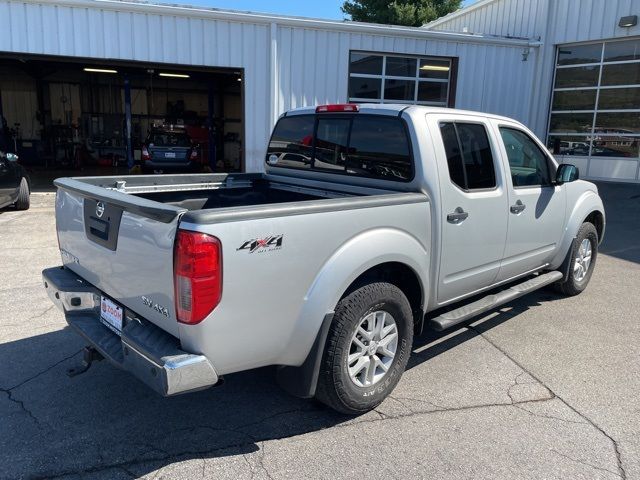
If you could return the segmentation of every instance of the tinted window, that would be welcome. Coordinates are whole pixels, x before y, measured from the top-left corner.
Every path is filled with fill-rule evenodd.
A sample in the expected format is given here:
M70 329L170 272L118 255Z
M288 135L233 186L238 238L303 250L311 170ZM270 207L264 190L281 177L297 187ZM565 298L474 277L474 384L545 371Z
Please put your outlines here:
M557 69L556 72L555 87L558 88L585 87L596 87L598 83L598 79L600 74L600 66L589 66L585 67L581 67Z
M416 77L416 72L417 58L407 58L393 57L389 56L391 57L387 57L386 70L386 75L389 76L412 77Z
M351 119L347 118L319 118L317 126L314 161L313 167L320 169L344 170L345 166L347 151L347 144Z
M451 181L462 189L466 189L466 181L460 147L457 136L456 129L453 123L441 124L441 132L447 158L449 173Z
M148 141L150 145L161 147L187 147L191 146L191 142L189 138L186 134L182 133L166 132L152 132L149 137Z
M444 79L449 79L449 75L451 67L451 62L447 60L424 59L420 61L419 75L421 78Z
M598 63L601 61L603 44L600 43L594 44L570 46L563 46L559 48L558 55L558 65L581 64L594 63Z
M425 102L429 102L442 103L447 101L448 93L448 83L422 81L419 82L418 95L418 101Z
M551 184L551 180L548 159L544 153L538 146L536 142L525 133L519 130L502 127L500 130L509 161L513 185L514 187L531 186L545 186Z
M349 96L351 97L367 99L376 99L381 98L382 84L382 80L368 77L351 77L349 80Z
M489 140L485 127L479 124L465 123L442 123L441 130L449 167L450 179L457 185L467 190L495 188L496 184L495 168Z
M389 102L413 103L445 106L452 100L448 97L453 90L450 86L452 75L452 70L456 64L452 59L445 57L403 57L391 55L361 52L351 52L350 57L348 87L348 101L358 103L373 101L382 103Z
M394 79L387 79L385 83L385 100L406 100L413 101L415 96L415 81L400 80Z
M382 75L383 56L364 54L366 53L357 53L351 53L350 64L351 73L362 74Z
M302 115L298 116L285 117L279 120L274 130L267 152L267 161L273 165L301 168L310 168L312 154L314 125L315 119L315 115Z
M396 117L357 114L353 115L326 116L322 115L301 115L282 118L276 126L268 149L267 160L269 164L281 167L310 168L338 173L400 181L410 180L413 176L413 166L408 136L402 120Z
M461 123L456 125L461 146L467 180L467 189L479 189L492 188L496 186L495 169L491 150L488 137L484 126L477 124L469 124Z
M352 129L350 139L347 172L353 174L357 174L392 180L408 180L412 178L412 163L408 138L402 120L395 118L372 116L360 116L356 115L353 119Z
M632 41L624 40L622 41L605 43L604 62L619 61L636 60L640 59L640 41L638 40Z
M634 85L640 83L640 63L633 63L629 64L622 64L604 65L603 67L601 85L604 86L627 85Z

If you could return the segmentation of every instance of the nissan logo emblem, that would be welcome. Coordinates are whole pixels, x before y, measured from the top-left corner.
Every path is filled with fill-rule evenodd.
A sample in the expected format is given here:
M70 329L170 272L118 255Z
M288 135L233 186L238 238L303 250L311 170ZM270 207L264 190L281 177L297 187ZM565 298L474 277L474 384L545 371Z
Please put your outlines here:
M97 202L96 207L96 214L98 218L101 218L103 216L105 209L105 204L102 202Z

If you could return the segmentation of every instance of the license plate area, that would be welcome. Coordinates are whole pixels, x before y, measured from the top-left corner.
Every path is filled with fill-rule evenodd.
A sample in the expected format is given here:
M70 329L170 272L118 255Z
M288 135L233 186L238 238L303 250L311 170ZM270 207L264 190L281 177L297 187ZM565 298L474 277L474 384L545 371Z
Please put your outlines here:
M111 330L118 335L121 335L123 325L124 309L108 298L104 296L101 296L100 311L100 321Z
M166 152L165 154L165 158L176 158L176 153L174 152Z

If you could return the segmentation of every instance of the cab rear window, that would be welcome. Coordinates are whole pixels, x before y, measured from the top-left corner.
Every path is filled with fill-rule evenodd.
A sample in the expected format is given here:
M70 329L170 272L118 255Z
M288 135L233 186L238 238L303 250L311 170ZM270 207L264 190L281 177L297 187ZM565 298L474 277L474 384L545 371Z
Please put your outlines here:
M336 115L323 114L319 115L297 115L280 119L275 128L267 152L267 163L274 166L306 169L364 177L398 181L407 181L413 179L413 164L408 135L404 122L400 118L362 114L348 115L342 114Z

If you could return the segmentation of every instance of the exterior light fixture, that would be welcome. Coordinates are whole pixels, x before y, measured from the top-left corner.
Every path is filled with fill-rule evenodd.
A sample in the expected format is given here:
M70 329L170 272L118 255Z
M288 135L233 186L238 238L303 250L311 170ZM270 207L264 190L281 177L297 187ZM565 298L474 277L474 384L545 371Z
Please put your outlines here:
M638 21L638 16L636 15L630 15L632 16L627 16L621 17L618 26L622 28L627 28L632 27L637 25Z
M171 73L159 73L159 76L162 77L181 78L190 78L190 75L185 74Z
M420 70L427 71L440 71L447 72L451 69L450 68L449 66L426 65L420 66Z
M109 69L95 68L85 67L83 70L87 72L96 73L101 73L118 74L117 70Z
M242 78L238 77L240 78L237 78L238 83L239 82L242 82Z

